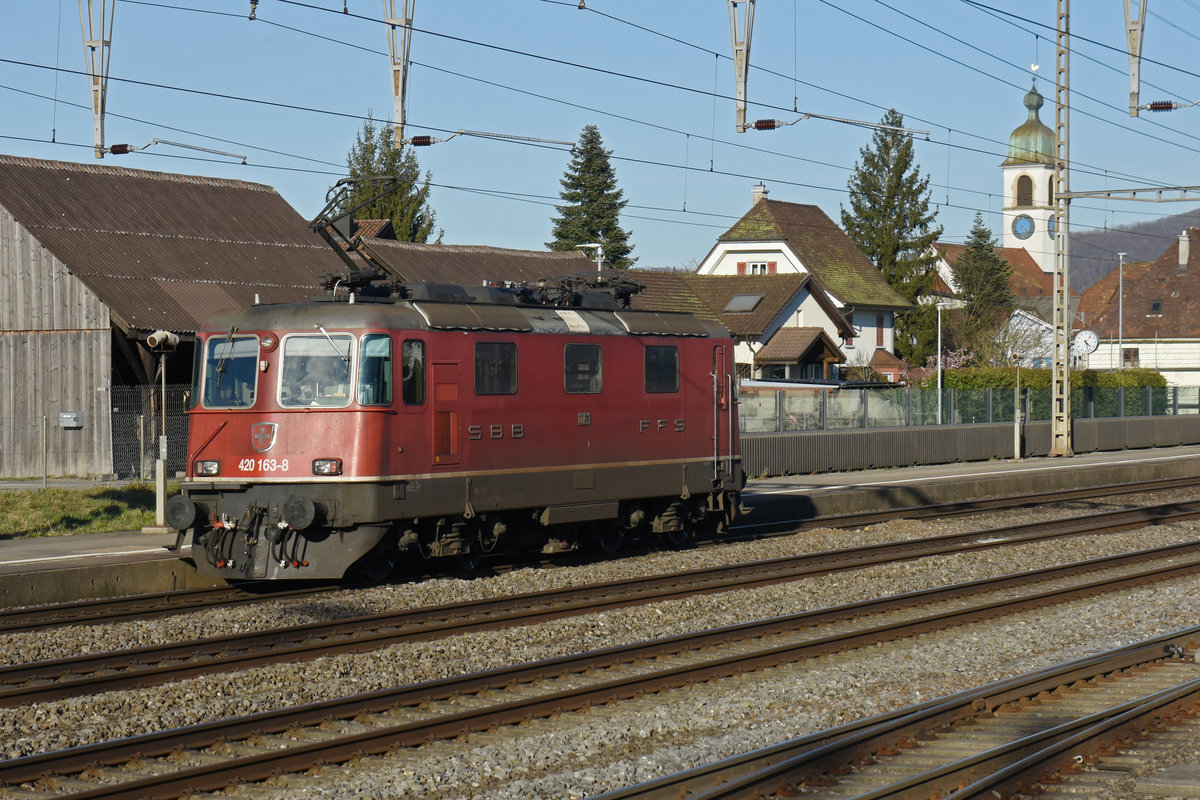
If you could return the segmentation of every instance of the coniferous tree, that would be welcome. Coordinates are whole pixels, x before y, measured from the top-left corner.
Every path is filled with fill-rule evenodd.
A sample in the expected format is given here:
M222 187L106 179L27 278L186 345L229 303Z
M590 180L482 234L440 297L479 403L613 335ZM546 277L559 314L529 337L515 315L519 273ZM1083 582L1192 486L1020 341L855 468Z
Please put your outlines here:
M951 267L962 305L953 315L954 338L958 346L981 352L989 350L988 346L1007 321L1014 306L1014 297L1009 286L1013 268L996 250L997 241L993 237L991 230L984 225L982 214L977 212L964 251Z
M552 251L569 251L582 244L601 243L610 268L626 268L632 266L636 259L629 256L633 248L628 241L629 234L619 225L619 216L627 201L622 198L622 191L617 187L615 173L608 159L612 151L604 149L598 128L589 124L583 130L573 153L573 157L561 181L562 189L560 196L566 205L556 206L560 216L552 218L554 240L545 244Z
M412 148L395 147L392 129L387 124L377 128L369 116L347 156L348 176L355 178L370 176L397 176L399 188L354 213L358 219L390 219L397 239L403 241L428 242L434 234L436 215L429 203L431 173L427 171L422 183L419 164ZM346 208L350 208L382 191L387 184L382 181L367 181L356 185L348 198ZM439 229L433 241L441 241L442 233Z
M935 349L936 329L935 309L929 304L918 304L918 298L930 294L936 277L935 266L937 258L932 246L943 230L934 226L936 213L930 210L928 176L922 178L915 163L911 137L895 128L903 127L903 116L893 108L884 115L881 124L890 127L877 129L870 145L860 150L861 159L849 181L850 209L841 208L842 226L847 234L879 269L890 285L914 306L913 310L896 315L896 349L898 354L910 363L921 363Z

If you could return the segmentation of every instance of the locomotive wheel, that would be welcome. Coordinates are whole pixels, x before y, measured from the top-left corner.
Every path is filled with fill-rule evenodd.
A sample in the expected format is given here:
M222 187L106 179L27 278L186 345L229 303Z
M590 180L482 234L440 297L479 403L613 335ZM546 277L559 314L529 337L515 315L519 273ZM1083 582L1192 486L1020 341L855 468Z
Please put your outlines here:
M695 540L695 536L693 532L690 528L682 528L664 533L664 538L671 547L678 549L682 549L691 545Z
M377 544L354 564L350 568L347 577L371 583L381 583L391 576L399 563L399 552L394 537L386 534Z
M624 533L616 520L600 520L589 523L585 532L585 538L591 550L608 555L613 555L621 549L624 541Z
M465 545L465 549L453 556L454 562L458 570L470 572L477 570L483 561L483 553L477 541L473 540Z

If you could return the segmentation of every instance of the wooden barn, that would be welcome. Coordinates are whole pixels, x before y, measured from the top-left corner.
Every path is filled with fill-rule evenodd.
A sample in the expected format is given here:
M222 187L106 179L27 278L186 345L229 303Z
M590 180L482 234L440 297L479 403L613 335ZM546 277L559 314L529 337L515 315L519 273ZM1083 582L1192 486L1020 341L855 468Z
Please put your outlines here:
M190 379L190 334L214 311L254 303L299 300L317 293L321 275L344 270L342 261L273 188L261 184L112 167L0 156L0 477L130 474L113 448L144 438L135 462L155 444L158 429L113 430L133 419L157 418L158 398L144 387L158 384L158 357L146 344L147 335L160 328L180 334L185 346L167 358L167 382L181 385Z

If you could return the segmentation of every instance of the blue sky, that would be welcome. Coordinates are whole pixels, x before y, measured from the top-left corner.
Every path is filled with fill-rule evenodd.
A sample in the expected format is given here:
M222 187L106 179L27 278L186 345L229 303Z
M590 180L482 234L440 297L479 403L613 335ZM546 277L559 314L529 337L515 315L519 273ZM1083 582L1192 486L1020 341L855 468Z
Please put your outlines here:
M457 129L574 142L586 124L598 125L628 203L623 219L641 267L693 267L750 204L751 185L763 181L774 199L816 204L837 221L850 172L872 133L866 128L813 118L770 132L736 133L728 5L722 0L588 0L581 11L576 0L420 0L415 6L406 134L445 137ZM306 218L315 214L344 168L347 153L367 113L383 121L392 117L391 77L380 0L260 0L252 22L249 0L118 0L115 4L106 142L141 146L156 138L246 156L246 161L163 144L98 162L92 155L92 124L77 0L0 0L7 22L0 35L0 153L243 179L273 185ZM1008 134L1026 118L1021 99L1031 84L1031 63L1040 63L1039 88L1048 100L1041 119L1053 126L1054 0L761 0L756 6L750 62L748 119L794 120L804 112L874 122L894 106L912 127L930 132L916 139L916 154L948 241L963 241L977 209L998 235L1001 173ZM1200 107L1130 118L1122 3L1075 2L1072 20L1072 190L1200 184ZM565 146L460 136L416 151L435 186L431 200L446 243L541 249L551 237L551 220L569 155ZM1141 99L1200 100L1197 0L1155 0L1147 11ZM1075 230L1126 224L1190 209L1195 204L1078 200L1071 207Z

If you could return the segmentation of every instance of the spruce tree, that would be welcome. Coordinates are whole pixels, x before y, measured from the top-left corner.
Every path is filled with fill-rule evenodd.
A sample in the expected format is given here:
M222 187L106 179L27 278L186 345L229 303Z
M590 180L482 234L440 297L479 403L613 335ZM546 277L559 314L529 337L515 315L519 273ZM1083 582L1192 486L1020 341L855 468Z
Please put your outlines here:
M850 209L841 208L842 227L898 293L915 306L914 310L896 316L896 348L898 355L913 364L923 363L928 354L935 349L936 316L917 299L930 293L935 282L937 257L932 246L943 230L934 226L936 212L930 210L929 177L922 178L915 163L912 140L906 133L890 129L903 127L903 115L891 108L880 122L889 128L877 128L870 145L860 150L860 158L849 181Z
M620 227L619 216L627 201L622 198L622 191L617 187L615 173L608 159L612 151L604 149L598 128L589 124L583 130L573 153L573 157L561 181L563 189L560 196L566 205L556 206L560 216L552 218L554 241L545 243L551 251L572 251L578 244L601 243L610 267L627 269L637 260L629 256L633 248L628 242L628 233Z
M997 241L993 237L991 230L984 225L982 214L977 211L964 251L951 267L962 305L954 314L954 337L958 346L981 352L989 350L988 345L1006 323L1014 305L1014 297L1009 286L1013 268L996 250Z
M399 185L396 190L355 212L355 217L361 219L387 219L391 221L397 239L402 241L429 242L435 228L436 214L429 204L431 173L427 171L422 183L417 158L412 148L395 147L392 129L386 125L377 128L369 115L346 158L349 176L353 178L372 176L396 176ZM377 194L387 186L386 181L365 181L356 185L347 201L346 208L351 208ZM441 242L442 233L439 229L434 240Z

